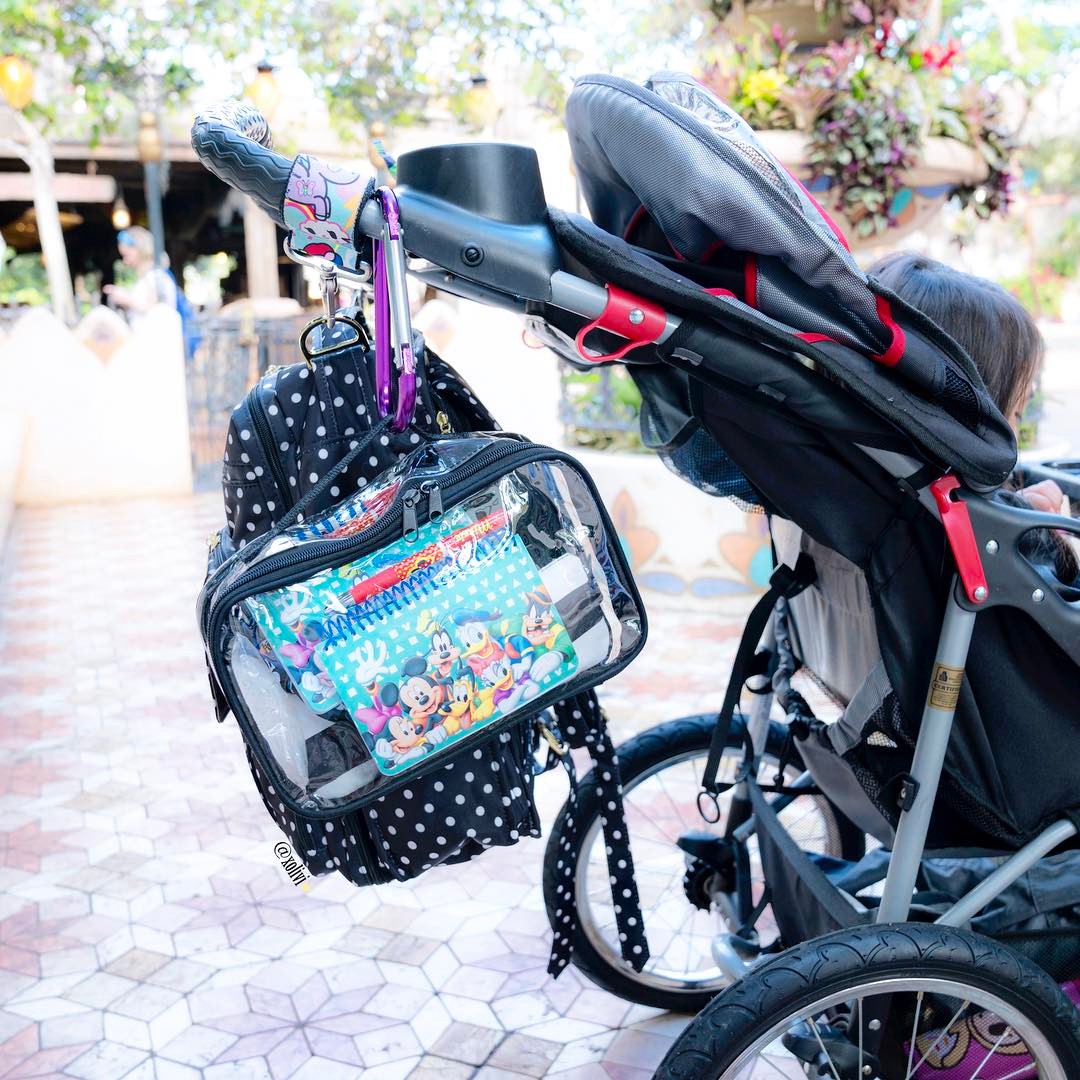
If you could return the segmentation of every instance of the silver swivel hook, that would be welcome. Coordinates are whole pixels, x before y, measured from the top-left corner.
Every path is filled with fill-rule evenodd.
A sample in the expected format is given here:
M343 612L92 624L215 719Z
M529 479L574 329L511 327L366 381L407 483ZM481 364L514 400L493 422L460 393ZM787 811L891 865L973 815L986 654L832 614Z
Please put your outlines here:
M325 324L328 330L333 330L335 323L335 315L337 310L338 280L336 268L332 262L324 260L320 270L320 287L323 300Z

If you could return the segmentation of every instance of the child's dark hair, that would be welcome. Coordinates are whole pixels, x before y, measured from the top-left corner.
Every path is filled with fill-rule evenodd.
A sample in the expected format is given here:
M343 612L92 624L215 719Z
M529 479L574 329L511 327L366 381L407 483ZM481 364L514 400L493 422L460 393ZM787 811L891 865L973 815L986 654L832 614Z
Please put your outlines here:
M1013 426L1017 427L1033 386L1043 366L1045 344L1033 318L1016 297L997 284L912 252L897 252L875 263L868 272L885 286L935 321L968 352L995 403ZM1061 537L1047 530L1032 531L1028 555L1037 561L1052 561L1058 578L1069 583L1077 578L1080 566L1074 553Z
M1012 425L1016 426L1044 361L1044 342L1034 320L1018 299L998 284L952 268L920 254L901 252L886 257L870 267L869 274L936 322L966 350L980 373L991 397Z

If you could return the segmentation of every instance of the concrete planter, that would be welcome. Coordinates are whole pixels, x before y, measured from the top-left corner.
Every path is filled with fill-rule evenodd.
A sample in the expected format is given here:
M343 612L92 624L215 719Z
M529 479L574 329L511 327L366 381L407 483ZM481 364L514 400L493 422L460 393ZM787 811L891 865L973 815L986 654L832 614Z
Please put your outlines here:
M730 500L708 496L669 471L656 456L642 453L572 449L591 473L613 518L638 583L651 605L668 602L675 606L734 612L744 612L746 603L765 588L772 566L765 515L745 512Z
M889 211L897 222L885 235L857 238L853 221L826 205L827 210L843 231L853 247L871 247L893 243L908 233L924 227L938 213L957 186L982 181L989 174L986 162L976 149L953 139L935 136L924 139L923 151L917 164L904 174L905 185L896 196ZM829 184L810 182L811 171L807 163L809 138L804 132L781 130L757 131L758 138L790 171L809 187L816 198L827 204Z
M759 31L762 23L768 27L778 24L802 46L817 46L839 40L845 36L844 14L840 11L828 18L823 19L813 0L733 0L730 14L724 20L724 29L734 37Z
M0 347L0 374L5 390L3 409L19 418L23 435L17 444L0 449L0 473L14 469L13 500L19 505L44 505L103 498L127 498L141 495L186 494L192 490L185 388L184 363L179 317L173 309L160 305L149 311L132 331L126 328L114 348L93 332L81 339L46 309L31 308L14 324Z

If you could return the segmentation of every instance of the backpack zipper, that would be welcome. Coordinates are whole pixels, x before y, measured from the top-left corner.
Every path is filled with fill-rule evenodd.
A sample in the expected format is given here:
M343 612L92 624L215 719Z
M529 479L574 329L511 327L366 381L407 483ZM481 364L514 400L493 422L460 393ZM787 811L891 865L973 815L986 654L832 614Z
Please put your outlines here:
M397 495L381 521L359 535L321 541L307 541L276 555L270 555L234 580L223 597L214 596L205 611L203 631L207 641L211 640L210 630L219 609L224 604L230 606L244 597L244 591L258 580L260 586L247 596L278 586L279 573L312 559L311 573L333 564L340 553L349 552L355 560L377 547L383 538L402 528L395 520L394 510L417 488L409 488ZM548 448L526 443L510 437L503 437L489 450L480 452L453 472L453 488L524 446L532 445L538 458L550 457L554 452ZM318 553L303 550L312 543L318 544ZM441 487L436 501L441 515ZM292 574L287 574L281 585L289 584Z

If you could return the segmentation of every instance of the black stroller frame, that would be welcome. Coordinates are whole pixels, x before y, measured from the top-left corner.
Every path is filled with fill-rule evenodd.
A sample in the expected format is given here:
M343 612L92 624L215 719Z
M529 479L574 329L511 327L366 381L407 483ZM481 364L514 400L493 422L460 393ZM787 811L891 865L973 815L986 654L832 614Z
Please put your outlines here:
M851 437L870 470L881 470L910 500L942 525L955 569L944 604L931 671L909 672L928 687L909 764L894 795L898 811L883 893L874 912L829 884L850 924L900 924L911 918L916 882L926 851L978 616L1001 606L1025 613L1068 658L1080 658L1080 603L1060 594L1021 549L1032 530L1058 530L1080 536L1080 521L1001 503L991 497L1010 471L1015 454L1007 427L995 412L988 419L987 453L980 462L960 436L955 447L931 432L922 440L923 460L906 453L919 419L905 420L902 380L897 381L896 417L875 426L869 419L870 377L892 386L873 364L845 370L821 335L792 335L774 319L751 325L721 287L703 298L700 285L651 258L638 259L629 245L590 224L547 208L533 151L495 144L467 144L414 151L398 160L398 198L409 273L444 291L523 313L531 329L558 352L580 363L618 359L635 348L647 363L629 368L636 377L647 378L649 367L669 366L691 380L708 377L702 323L715 317L724 327L716 341L738 376L721 376L729 390L798 404L807 373L794 354L812 358L831 378L812 373L825 405L815 407L836 430L869 431L867 438ZM293 163L249 138L225 112L198 119L192 142L208 167L281 221L281 197ZM962 927L1042 859L1076 838L1080 816L1061 811L1027 831L997 868L935 918L939 927ZM767 803L754 781L740 780L733 797L757 809L734 818L728 831L735 844L744 844L764 822L815 782L809 771ZM963 354L941 331L920 321L893 296L893 307L911 321L910 346ZM385 219L377 200L369 199L356 217L354 241L358 249L385 236ZM770 721L771 693L758 695L748 717L749 742L760 755ZM739 978L752 968L724 934L713 943L714 960L730 977ZM1054 479L1080 499L1080 465L1028 470ZM636 97L618 81L596 77L586 89L616 89ZM746 922L753 915L749 890L743 889L739 917ZM838 381L862 399L845 406ZM584 343L589 334L609 351L598 354ZM655 275L653 298L644 295L650 272ZM749 349L757 334L765 341L755 353Z
M954 709L935 704L932 680L911 768L899 797L901 813L875 920L880 923L904 922L909 917L918 872L925 852L927 835L953 724ZM975 888L935 919L939 925L962 927L1039 861L1079 833L1075 821L1063 817L1007 858ZM937 648L934 671L963 672L978 611L963 595L958 577L952 583ZM1015 509L1004 515L984 512L985 502L974 502L974 535L982 539L982 548L996 557L1002 553L1001 535L1016 539L1030 526L1014 519ZM757 753L763 748L773 694L769 691L757 697L749 717L748 736ZM1009 544L1012 556L1005 554L988 577L996 584L1028 578L1031 565ZM723 934L714 942L714 957L732 977L739 977L750 969L736 950L726 947ZM770 800L770 809L777 813L814 782L808 770L791 784L791 792ZM752 815L731 831L731 839L742 845L755 833L758 821ZM1030 604L1045 603L1044 583L1037 579L1031 586ZM1076 490L1076 480L1058 470L1044 470L1044 475L1053 473ZM747 786L744 780L735 787L736 798L750 801ZM746 919L752 912L743 909L739 914ZM764 643L768 649L774 641L771 636Z

